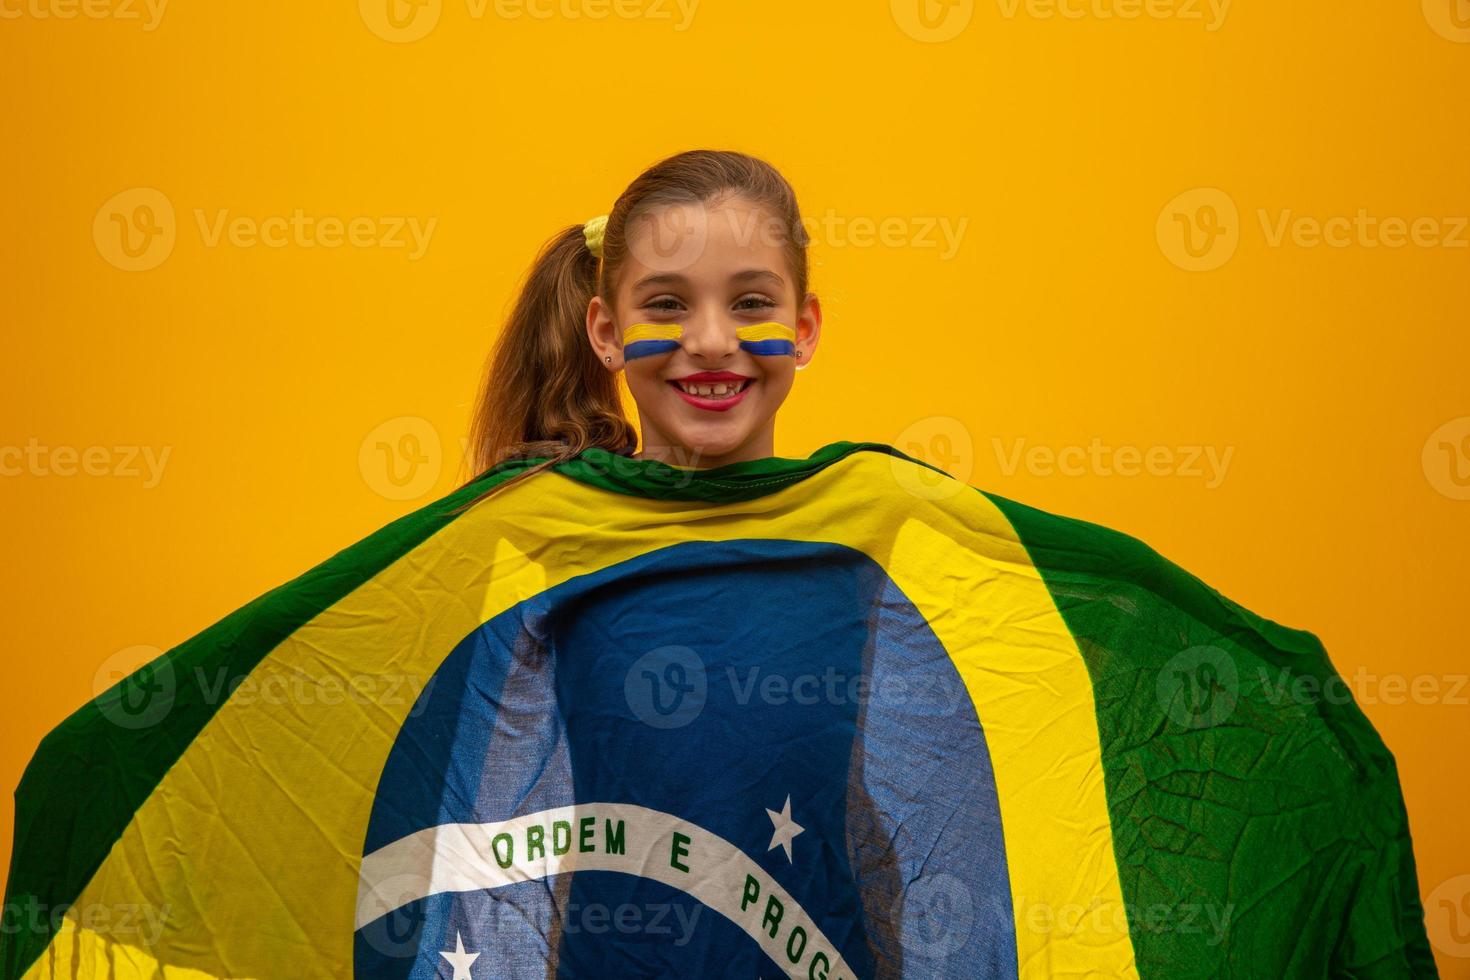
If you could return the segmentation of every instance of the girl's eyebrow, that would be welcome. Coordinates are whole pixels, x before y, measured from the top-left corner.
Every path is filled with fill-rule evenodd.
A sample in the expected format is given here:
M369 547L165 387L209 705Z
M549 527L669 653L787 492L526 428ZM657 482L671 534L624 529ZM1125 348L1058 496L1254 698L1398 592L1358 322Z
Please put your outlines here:
M634 290L640 289L646 286L669 284L683 284L687 281L685 277L677 273L656 273L638 280L632 285ZM748 269L731 275L731 282L745 282L761 279L768 279L780 285L784 285L784 279L779 275L767 269Z
M632 288L636 290L645 286L663 284L681 284L685 282L685 277L676 273L656 273L636 281Z
M749 269L738 273L732 276L732 281L737 281L741 282L759 279L769 279L778 284L784 285L784 279L777 274L769 270L763 269Z

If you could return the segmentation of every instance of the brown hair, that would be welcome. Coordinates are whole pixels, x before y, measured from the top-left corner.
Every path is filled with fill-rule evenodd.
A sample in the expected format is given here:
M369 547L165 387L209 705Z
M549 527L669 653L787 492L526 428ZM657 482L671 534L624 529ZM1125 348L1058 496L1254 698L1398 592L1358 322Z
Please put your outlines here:
M587 335L586 318L590 299L599 294L611 305L627 249L626 232L631 222L662 207L679 204L711 204L729 197L739 197L768 210L783 232L799 302L808 289L807 238L794 191L784 177L769 163L739 152L698 150L681 153L649 167L622 192L608 215L601 262L587 249L582 224L566 227L544 246L531 268L514 307L493 348L471 422L469 451L473 478L501 462L513 459L548 458L509 481L520 479L595 446L617 453L631 451L638 434L624 413L618 380L599 360Z

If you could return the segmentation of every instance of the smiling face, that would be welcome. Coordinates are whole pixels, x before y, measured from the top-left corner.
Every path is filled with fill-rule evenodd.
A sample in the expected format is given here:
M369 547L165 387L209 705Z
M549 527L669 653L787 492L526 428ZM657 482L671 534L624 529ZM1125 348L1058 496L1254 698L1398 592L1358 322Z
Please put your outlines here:
M599 358L609 370L623 370L638 409L642 434L641 458L655 458L680 466L709 467L774 455L774 415L792 387L796 367L810 362L820 333L821 313L817 298L809 293L798 297L778 220L757 206L738 198L716 203L669 205L628 224L625 254L611 306L595 296L588 310L588 332Z

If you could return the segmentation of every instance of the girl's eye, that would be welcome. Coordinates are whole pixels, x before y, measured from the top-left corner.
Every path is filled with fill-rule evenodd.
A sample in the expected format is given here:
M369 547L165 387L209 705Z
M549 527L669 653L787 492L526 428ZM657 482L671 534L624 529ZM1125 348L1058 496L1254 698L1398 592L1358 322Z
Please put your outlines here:
M775 307L776 303L767 297L761 296L751 296L740 299L736 304L738 309L762 309Z
M679 301L671 297L666 298L652 300L642 305L644 309L669 311L680 309Z

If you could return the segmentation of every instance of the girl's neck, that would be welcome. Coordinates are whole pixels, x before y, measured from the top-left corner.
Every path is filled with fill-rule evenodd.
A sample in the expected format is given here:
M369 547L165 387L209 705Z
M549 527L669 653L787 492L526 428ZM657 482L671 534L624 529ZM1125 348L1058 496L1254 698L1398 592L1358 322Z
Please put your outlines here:
M710 469L735 463L768 458L774 456L774 431L757 435L746 442L722 454L710 454L695 446L683 445L660 439L645 430L642 441L643 448L633 455L634 459L658 461L674 467L689 469Z

